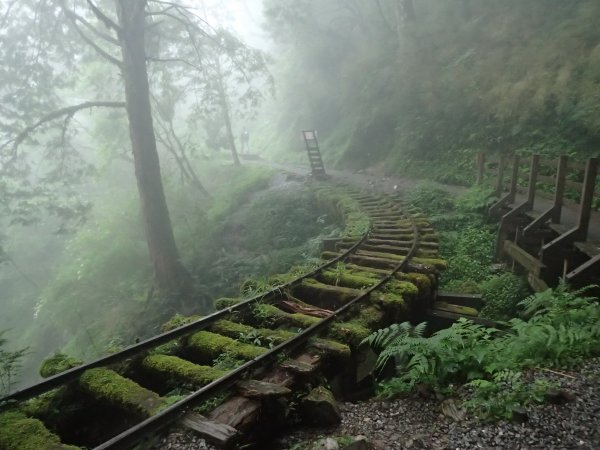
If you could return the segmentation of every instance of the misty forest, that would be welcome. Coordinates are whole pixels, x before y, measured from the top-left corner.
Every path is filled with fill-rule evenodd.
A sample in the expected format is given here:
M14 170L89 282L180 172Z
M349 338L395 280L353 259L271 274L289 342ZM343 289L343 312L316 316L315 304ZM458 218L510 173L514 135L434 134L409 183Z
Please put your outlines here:
M600 1L589 0L0 0L0 450L99 448L414 449L471 448L598 448L600 397L600 21ZM116 435L128 440L98 448ZM140 422L144 431L129 431Z

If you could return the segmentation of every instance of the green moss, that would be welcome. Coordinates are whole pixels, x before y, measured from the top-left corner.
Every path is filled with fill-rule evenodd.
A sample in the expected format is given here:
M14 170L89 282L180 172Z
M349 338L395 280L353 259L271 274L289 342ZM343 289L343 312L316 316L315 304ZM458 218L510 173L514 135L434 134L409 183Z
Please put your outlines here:
M29 416L33 416L39 418L43 418L47 416L59 407L62 397L65 392L65 388L61 387L42 394L26 401L20 405L20 409Z
M443 259L439 258L422 258L416 257L411 260L412 261L417 264L423 264L421 265L431 266L437 269L438 270L446 270L447 268L447 261Z
M307 328L321 320L321 319L314 317L296 313L292 314L281 310L275 306L267 304L258 304L255 309L256 315L262 320L266 322L272 322L278 324L284 324L295 327Z
M167 332L196 321L203 317L198 315L188 316L183 316L179 314L175 314L172 318L161 326L161 332Z
M0 448L8 450L74 450L80 447L65 445L60 442L60 438L47 429L42 422L36 419L30 418L21 413L13 412L0 413Z
M386 309L393 310L405 309L406 305L405 301L403 296L392 293L373 293L371 296L371 300L375 303L380 305Z
M365 327L370 329L377 328L381 325L385 316L384 312L377 305L371 305L373 306L363 307L354 321L355 322Z
M345 359L349 358L351 355L351 350L349 346L345 344L329 339L312 339L309 344L314 348L324 353L328 356Z
M405 273L401 272L396 274L396 278L398 278L401 280L406 281L416 286L419 292L427 292L431 287L431 281L427 274L413 273Z
M347 343L349 345L356 348L360 345L361 341L371 334L371 330L360 324L352 320L351 322L335 323L331 326L329 336L336 340Z
M89 394L96 399L136 414L142 417L147 417L151 416L163 408L165 404L162 398L157 394L142 387L133 381L123 377L117 373L109 369L101 368L89 369L80 377L79 384Z
M83 362L77 359L61 353L57 353L43 362L39 370L40 375L44 378L47 378L63 372L77 366L81 365Z
M217 311L232 307L241 302L241 299L237 298L230 298L224 297L218 299L214 302L214 306Z
M198 353L207 358L213 359L218 357L221 353L227 353L237 358L248 360L254 359L267 351L266 348L245 344L228 337L206 331L201 331L192 335L188 341L188 346Z
M275 344L278 344L287 340L294 336L295 333L283 330L273 330L265 328L256 328L234 322L224 320L220 320L211 326L211 331L223 335L236 339L238 339L243 336L250 336L255 335L258 339L263 338Z
M191 383L197 386L203 386L225 375L227 371L222 371L209 366L198 365L174 356L164 355L151 355L143 359L142 367L163 377L187 383Z
M381 279L376 276L365 272L359 273L346 271L326 270L320 276L325 283L332 285L348 287L358 289L363 289L371 286L377 283Z

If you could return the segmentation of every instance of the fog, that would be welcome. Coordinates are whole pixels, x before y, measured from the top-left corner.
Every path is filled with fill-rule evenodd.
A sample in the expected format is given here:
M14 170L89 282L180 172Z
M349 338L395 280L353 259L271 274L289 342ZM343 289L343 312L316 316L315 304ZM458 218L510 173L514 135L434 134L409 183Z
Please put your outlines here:
M98 0L95 9L76 1L0 0L0 326L8 350L28 348L19 384L38 379L37 368L43 359L59 350L87 360L156 333L162 322L175 314L206 314L216 298L237 294L238 285L247 277L265 277L318 256L314 240L333 232L338 224L329 216L321 230L313 227L321 212L313 210L299 185L278 192L273 162L291 169L309 167L299 136L301 130L317 130L326 167L351 173L366 170L375 177L423 177L461 185L473 183L472 162L477 152L557 155L569 151L581 158L598 154L600 130L600 34L598 1L510 0L501 2L422 0L217 0L177 2ZM302 226L275 221L287 216ZM265 230L281 244L273 245Z

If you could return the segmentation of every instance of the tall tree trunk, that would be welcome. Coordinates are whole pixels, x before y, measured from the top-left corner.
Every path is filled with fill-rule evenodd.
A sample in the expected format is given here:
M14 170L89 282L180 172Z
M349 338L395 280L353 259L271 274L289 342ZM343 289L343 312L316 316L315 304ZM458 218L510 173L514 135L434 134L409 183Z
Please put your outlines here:
M120 27L119 38L123 59L122 73L125 85L126 104L136 177L145 226L145 230L150 256L154 268L157 284L163 295L186 295L191 285L191 278L181 263L175 242L163 188L151 110L145 50L145 14L146 0L115 0Z
M234 163L237 166L241 165L236 146L232 126L227 96L223 82L223 76L218 55L215 60L217 72L217 86L219 94L223 117L230 147Z

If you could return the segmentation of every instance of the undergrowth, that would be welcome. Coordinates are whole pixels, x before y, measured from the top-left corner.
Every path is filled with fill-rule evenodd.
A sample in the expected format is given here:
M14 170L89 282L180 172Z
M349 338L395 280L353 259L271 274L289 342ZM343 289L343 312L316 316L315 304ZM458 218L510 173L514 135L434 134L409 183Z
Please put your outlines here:
M479 325L462 318L450 328L441 330L428 337L424 337L425 323L414 327L407 323L388 327L372 334L364 341L380 352L376 366L381 369L393 361L397 375L380 385L380 394L385 397L407 394L420 385L426 385L435 390L447 392L454 386L466 384L471 393L465 405L474 413L486 419L509 418L517 406L543 400L544 394L551 386L537 382L531 383L525 380L520 371L545 367L570 367L587 358L600 355L600 307L597 299L583 296L586 289L572 292L563 283L555 289L529 296L518 304L523 318L514 318L507 322L507 329L501 331Z

